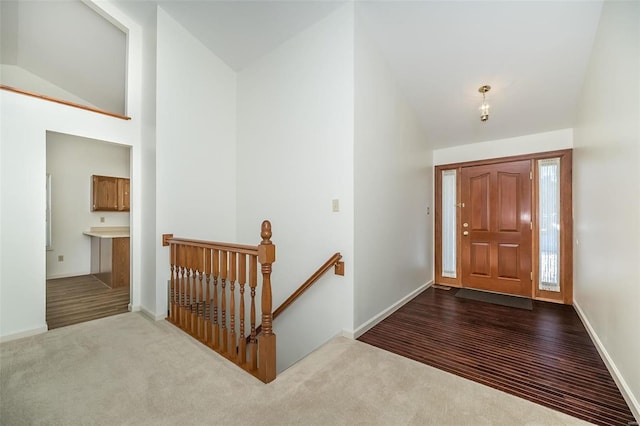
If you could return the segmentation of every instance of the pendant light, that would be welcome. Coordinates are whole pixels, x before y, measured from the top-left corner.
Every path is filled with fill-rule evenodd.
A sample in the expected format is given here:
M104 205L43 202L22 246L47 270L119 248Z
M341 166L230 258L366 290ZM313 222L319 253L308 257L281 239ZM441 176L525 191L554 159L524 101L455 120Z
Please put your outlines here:
M485 97L487 92L491 89L491 86L487 85L482 85L478 90L482 95L482 103L480 107L481 114L480 118L482 122L484 122L488 120L489 116L489 105L486 101Z

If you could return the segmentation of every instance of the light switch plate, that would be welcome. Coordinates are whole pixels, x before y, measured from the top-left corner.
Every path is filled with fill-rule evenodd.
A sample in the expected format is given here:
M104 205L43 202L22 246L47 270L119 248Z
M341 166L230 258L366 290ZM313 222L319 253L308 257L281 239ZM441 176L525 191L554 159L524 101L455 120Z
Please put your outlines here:
M332 211L335 212L339 212L340 210L339 203L339 199L333 199L332 202Z

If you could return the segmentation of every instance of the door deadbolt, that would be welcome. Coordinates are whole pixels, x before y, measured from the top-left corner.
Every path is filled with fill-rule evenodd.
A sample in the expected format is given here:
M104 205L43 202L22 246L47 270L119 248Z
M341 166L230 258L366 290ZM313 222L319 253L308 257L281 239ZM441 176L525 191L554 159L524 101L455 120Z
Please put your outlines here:
M469 226L468 223L464 222L466 223L463 223L463 227L466 228Z

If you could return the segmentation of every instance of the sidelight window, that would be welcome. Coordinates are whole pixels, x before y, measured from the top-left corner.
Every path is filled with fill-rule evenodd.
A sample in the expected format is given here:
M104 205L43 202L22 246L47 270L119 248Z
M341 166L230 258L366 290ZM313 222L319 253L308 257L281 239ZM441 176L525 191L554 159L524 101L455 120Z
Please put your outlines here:
M457 234L456 230L457 222L457 210L456 206L457 194L457 182L456 169L452 170L446 170L442 171L442 277L456 278L457 262L457 240L456 242Z
M560 209L560 157L548 159L538 160L539 196L538 210L539 224L539 289L547 291L560 292L560 226L561 222Z

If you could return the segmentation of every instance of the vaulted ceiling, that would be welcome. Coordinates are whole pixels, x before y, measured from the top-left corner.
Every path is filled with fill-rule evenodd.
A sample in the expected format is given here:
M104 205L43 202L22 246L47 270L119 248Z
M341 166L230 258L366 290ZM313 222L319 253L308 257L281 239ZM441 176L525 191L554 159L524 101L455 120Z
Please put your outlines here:
M601 3L581 1L426 1L400 2L383 1L357 3L357 9L367 31L379 48L423 123L432 146L458 145L572 127L576 108L599 20ZM479 110L481 95L477 90L486 83L492 87L486 98L491 107L489 121L481 123Z
M364 30L386 60L404 94L422 121L430 146L443 147L572 127L584 76L598 24L602 3L598 1L385 1L355 1L357 27ZM116 5L143 24L149 20L158 4L232 68L239 71L298 33L345 4L344 1L218 1L170 0L142 1L116 0ZM489 121L481 124L478 110L481 100L478 87L485 84L493 86L486 99L492 107Z

